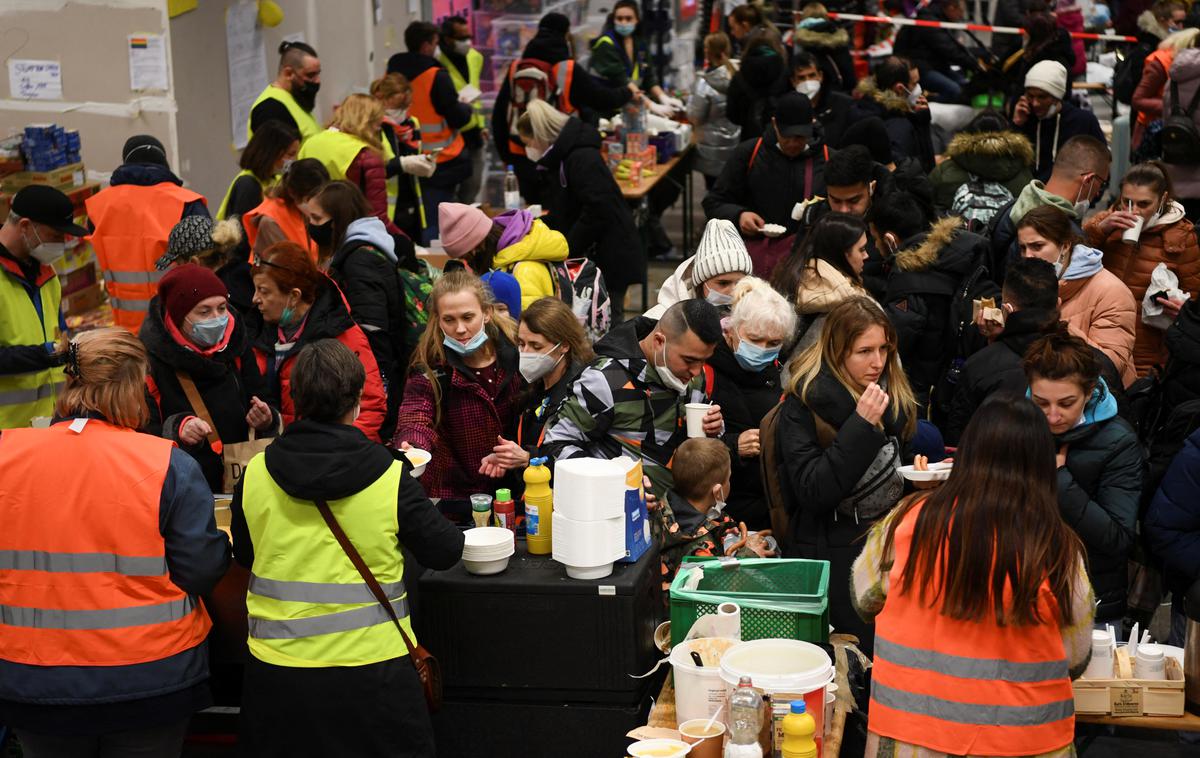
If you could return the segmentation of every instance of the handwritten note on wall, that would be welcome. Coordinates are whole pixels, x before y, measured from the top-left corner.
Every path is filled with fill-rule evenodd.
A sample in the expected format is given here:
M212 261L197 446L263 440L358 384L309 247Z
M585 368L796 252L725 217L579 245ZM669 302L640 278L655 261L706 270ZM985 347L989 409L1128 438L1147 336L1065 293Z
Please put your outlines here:
M45 60L9 59L10 97L14 99L35 100L62 100L61 64L57 61Z

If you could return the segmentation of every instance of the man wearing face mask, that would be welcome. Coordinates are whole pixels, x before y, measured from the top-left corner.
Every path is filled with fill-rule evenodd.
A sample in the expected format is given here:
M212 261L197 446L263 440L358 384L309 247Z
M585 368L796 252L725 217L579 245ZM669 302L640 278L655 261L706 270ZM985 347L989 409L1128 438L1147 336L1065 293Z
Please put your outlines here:
M61 191L47 186L32 185L17 191L8 218L0 229L0 399L0 429L29 426L33 417L53 415L56 394L64 381L60 366L64 362L56 344L66 328L60 311L61 289L58 277L49 264L62 256L64 234L83 237L87 231L74 223L72 203Z
M613 459L621 455L641 461L655 493L664 493L674 485L669 465L676 448L687 438L684 406L690 402L707 402L703 366L723 338L718 310L706 301L691 298L669 307L658 322L641 316L615 328L596 344L597 357L575 382L570 397L546 423L542 450L555 458L594 457ZM718 437L725 427L719 406L713 406L704 419L705 436Z
M1030 209L1044 205L1052 205L1061 209L1071 217L1078 233L1082 235L1081 223L1092 202L1102 194L1108 182L1111 163L1111 154L1105 142L1088 135L1080 135L1066 142L1059 151L1050 177L1044 184L1036 179L1029 183L1013 201L996 213L991 222L986 236L990 239L989 270L995 281L1003 281L1006 266L1019 255L1016 225Z
M1025 78L1025 93L1016 104L1011 118L1016 130L1026 136L1035 149L1034 178L1045 181L1049 178L1059 152L1066 142L1075 136L1086 135L1105 141L1105 136L1094 113L1078 108L1072 101L1063 99L1066 92L1068 76L1066 68L1060 62L1047 60L1038 63L1031 67Z
M694 256L684 261L660 288L656 305L644 313L647 318L660 319L667 308L677 302L693 298L703 298L727 314L733 301L733 289L742 278L753 274L753 263L735 224L723 219L713 219L708 222Z
M935 166L931 127L931 113L921 85L919 68L904 57L889 56L875 68L873 76L861 81L855 91L862 96L856 101L851 117L852 123L875 115L883 120L891 143L893 159L899 161L904 158L916 158L927 175Z
M460 184L456 193L456 202L468 204L475 202L481 188L486 152L487 130L481 101L477 95L472 101L464 95L464 88L471 88L466 94L478 93L484 61L482 54L472 47L471 34L466 19L459 16L451 16L443 19L436 58L448 74L460 98L470 102L472 115L467 124L460 129L471 164L472 173L468 179Z
M816 116L817 135L820 141L831 148L840 148L842 137L851 122L850 114L855 101L849 95L824 84L824 75L813 55L807 52L799 52L792 57L791 83L795 90L809 98Z
M791 215L795 204L825 192L825 148L814 141L814 115L812 106L807 97L797 92L789 92L778 99L771 127L762 137L742 142L734 151L714 186L704 197L703 206L707 218L727 220L735 224L751 246L761 247L766 241L786 251L799 224ZM776 259L768 255L756 265L760 276L768 276ZM764 227L767 223L782 226L786 231L773 239L764 237ZM756 256L756 249L750 249L751 256Z
M321 66L315 49L301 41L284 41L279 47L280 60L276 80L267 86L253 103L247 127L247 138L252 137L255 130L268 121L275 120L294 127L305 140L321 131L321 127L313 113L317 94L320 88Z
M267 392L242 315L229 307L226 287L212 271L197 264L190 263L171 269L161 280L160 289L138 334L149 356L148 386L155 402L150 404L151 416L147 431L173 441L196 460L214 492L220 492L223 485L222 445L248 441L251 429L259 436L272 436L280 423L279 413L261 399Z

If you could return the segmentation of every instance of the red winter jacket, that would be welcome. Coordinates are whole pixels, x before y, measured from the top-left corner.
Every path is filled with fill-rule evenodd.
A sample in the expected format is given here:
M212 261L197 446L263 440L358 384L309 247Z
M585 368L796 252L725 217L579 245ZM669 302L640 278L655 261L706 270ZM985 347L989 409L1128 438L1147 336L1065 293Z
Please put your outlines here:
M359 152L346 171L346 180L358 186L363 192L373 212L385 225L389 233L404 235L389 217L388 208L386 167L381 155L373 150L365 148Z
M267 403L280 410L285 426L296 419L295 407L291 394L290 375L297 356L304 346L319 339L333 338L345 345L358 357L367 373L360 406L360 414L354 425L373 441L381 441L380 432L386 413L386 394L378 366L365 334L353 320L342 293L330 279L323 278L314 301L299 332L295 336L290 348L282 349L277 346L278 330L274 325L263 325L253 349L261 372L267 380L272 397Z

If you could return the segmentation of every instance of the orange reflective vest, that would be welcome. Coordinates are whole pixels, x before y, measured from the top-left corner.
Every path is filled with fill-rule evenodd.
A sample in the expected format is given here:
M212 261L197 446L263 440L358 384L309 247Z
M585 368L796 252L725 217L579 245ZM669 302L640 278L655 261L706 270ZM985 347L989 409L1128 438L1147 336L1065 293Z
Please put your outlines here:
M185 205L198 200L207 203L203 196L170 182L164 182L152 186L120 185L109 187L86 200L86 214L96 230L90 237L106 284L116 324L137 333L165 272L156 270L155 263L165 253L170 232L181 219Z
M571 99L571 94L575 70L575 61L571 59L558 62L552 67L553 79L551 83L553 103L560 112L570 115L578 111ZM527 155L524 144L515 132L515 123L510 124L509 153L516 155ZM510 92L512 79L518 69L518 61L512 61L509 71Z
M441 150L436 159L438 163L447 162L457 157L464 148L464 140L457 130L451 128L446 120L433 106L431 98L432 89L437 72L443 70L439 67L431 67L412 80L413 96L409 112L418 119L421 125L421 135L423 146L426 151Z
M889 593L877 620L869 730L880 735L953 755L1020 756L1053 752L1072 743L1074 735L1074 698L1068 672L1068 662L1058 623L1059 609L1047 582L1042 584L1037 609L1043 622L1035 626L999 626L994 622L961 622L942 614L940 602L929 603L941 590L940 581L930 583L923 603L919 593L899 593L900 578L908 558L919 505L907 513L895 532L895 559L889 574Z
M1160 50L1156 50L1146 58L1143 70L1148 70L1150 62L1157 61L1164 71L1169 73L1175 56L1175 51L1172 47ZM1144 126L1149 124L1153 119L1148 113L1138 110L1137 115L1137 121ZM1169 82L1169 77L1164 83L1162 87L1155 95L1161 103ZM1164 119L1171 114L1163 112L1158 115L1157 119Z
M261 217L269 217L277 224L288 239L308 249L312 261L316 263L318 259L318 246L308 235L304 217L299 210L288 204L284 199L267 197L256 207L242 216L242 222L245 230L247 241L252 252L250 261L253 262L253 251L258 232L258 227Z
M78 434L64 421L46 429L12 429L0 433L0 490L3 494L4 528L0 532L0 660L36 666L123 666L165 659L202 644L212 624L201 602L171 582L159 520L160 500L173 444L167 440L91 419ZM64 462L70 461L70 476L64 476Z

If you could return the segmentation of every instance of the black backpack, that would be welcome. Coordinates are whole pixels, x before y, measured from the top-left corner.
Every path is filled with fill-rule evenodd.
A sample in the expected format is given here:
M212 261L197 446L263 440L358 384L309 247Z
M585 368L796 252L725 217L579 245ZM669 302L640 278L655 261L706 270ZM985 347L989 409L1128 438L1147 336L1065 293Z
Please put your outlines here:
M1200 86L1197 87L1186 109L1182 108L1180 100L1177 81L1173 80L1169 83L1171 96L1171 112L1164 120L1162 130L1159 136L1161 142L1163 159L1167 164L1186 165L1200 163L1200 129L1194 121L1194 115L1200 102Z
M1131 105L1133 95L1142 77L1145 61L1153 49L1144 44L1138 44L1130 49L1117 63L1114 70L1113 83L1114 96L1118 101L1127 105Z

